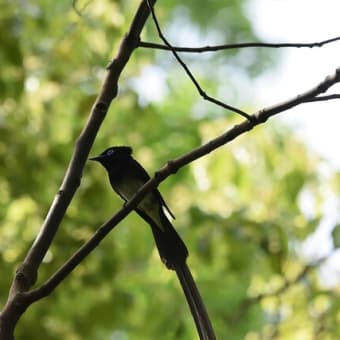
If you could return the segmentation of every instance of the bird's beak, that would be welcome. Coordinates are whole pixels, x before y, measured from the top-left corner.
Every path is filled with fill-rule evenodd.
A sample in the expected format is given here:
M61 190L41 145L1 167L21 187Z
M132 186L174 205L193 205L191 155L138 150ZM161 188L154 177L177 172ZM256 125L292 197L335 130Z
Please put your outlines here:
M94 157L88 159L94 161L99 161L103 158L102 157L101 155L97 156Z

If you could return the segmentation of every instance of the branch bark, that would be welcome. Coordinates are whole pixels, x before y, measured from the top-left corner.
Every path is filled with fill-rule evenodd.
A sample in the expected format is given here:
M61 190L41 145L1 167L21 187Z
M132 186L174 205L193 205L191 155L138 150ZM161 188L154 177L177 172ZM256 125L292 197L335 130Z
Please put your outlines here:
M0 315L0 340L14 339L14 329L21 316L32 303L50 294L122 219L133 210L148 192L156 188L161 182L184 166L224 145L257 126L267 121L270 117L303 103L325 100L326 96L318 96L340 81L340 67L333 74L308 91L286 101L249 115L236 108L223 106L248 118L220 136L182 156L170 161L157 172L119 212L100 228L89 241L85 244L48 280L36 289L30 290L32 286L36 283L38 270L45 255L51 244L68 207L81 181L81 175L91 147L112 101L117 95L119 78L135 48L140 46L139 37L152 8L156 0L145 0L141 2L128 32L122 41L117 55L107 67L108 71L101 90L93 106L86 124L76 143L74 151L61 186L51 206L40 232L23 262L16 272L5 307ZM177 55L175 49L169 45L163 35L163 40L190 76L190 71ZM190 77L198 89L203 98L207 99L207 95L197 85L194 78ZM157 27L157 18L153 17ZM162 34L158 27L161 38Z
M174 50L177 52L190 53L197 53L214 52L224 50L234 49L249 48L308 48L323 47L323 46L340 40L339 36L318 42L306 43L277 43L255 42L249 42L230 44L225 44L212 46L190 47L173 46L169 47L168 45L164 44L160 44L152 42L141 41L139 44L139 47L171 51Z
M23 262L17 270L11 286L7 302L0 316L0 339L5 340L14 339L14 330L17 323L21 316L29 306L32 301L24 297L26 292L37 282L38 270L44 257L52 242L61 222L72 199L81 182L82 172L90 150L99 129L107 113L109 107L113 99L117 96L118 90L118 81L121 74L135 48L138 47L141 32L149 15L149 8L145 1L141 1L128 32L122 41L120 47L116 56L107 68L108 71L101 90L93 106L86 124L76 142L75 148L61 186L52 203L48 213L37 237ZM152 7L156 0L151 1Z
M144 184L131 200L126 203L111 219L101 226L93 236L48 280L38 288L29 292L23 294L21 298L31 301L35 301L51 293L86 256L91 253L110 231L132 211L145 196L149 192L153 190L163 181L172 174L176 173L179 169L200 158L205 156L221 146L230 142L257 126L265 122L273 116L303 103L308 103L313 98L318 98L318 96L326 91L332 86L340 82L340 68L338 68L333 75L326 77L324 81L307 91L282 103L260 110L253 114L251 120L245 120L241 123L234 126L223 134L203 145L173 160L168 161L148 182Z

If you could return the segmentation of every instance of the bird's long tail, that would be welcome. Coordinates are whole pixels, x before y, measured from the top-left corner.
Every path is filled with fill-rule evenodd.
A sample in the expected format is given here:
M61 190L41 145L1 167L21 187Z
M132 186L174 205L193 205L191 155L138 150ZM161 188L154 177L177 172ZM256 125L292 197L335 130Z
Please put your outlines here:
M163 213L160 214L162 229L146 214L142 211L136 211L151 227L153 234L161 259L168 269L175 271L183 290L192 315L196 325L197 330L201 340L215 340L216 338L215 334L206 309L196 284L186 262L188 255L188 251L183 241L174 228L171 223Z
M186 263L181 264L183 265L176 265L174 269L175 270L185 295L193 317L201 340L215 340L216 338L214 331L204 304L201 296L195 282L189 269Z

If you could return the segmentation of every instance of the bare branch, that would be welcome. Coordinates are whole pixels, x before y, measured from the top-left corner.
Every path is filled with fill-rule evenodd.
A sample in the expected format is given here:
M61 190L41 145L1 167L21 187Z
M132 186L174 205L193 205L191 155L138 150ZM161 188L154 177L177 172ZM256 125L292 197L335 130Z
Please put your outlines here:
M140 33L143 28L150 13L147 5L145 1L141 2L128 32L122 41L118 52L115 58L107 67L108 71L101 90L91 111L87 122L83 130L77 140L76 145L61 186L53 201L47 216L36 239L23 262L17 271L12 284L6 305L0 315L0 338L5 340L13 338L14 327L22 314L29 306L28 300L23 299L24 293L36 283L38 269L45 255L51 244L68 207L80 183L84 166L93 143L99 129L105 117L112 100L117 96L119 78L131 55L134 50L138 45ZM153 3L157 0L152 0Z
M273 116L298 105L307 102L311 99L326 91L332 86L340 81L340 67L334 74L325 78L325 80L306 92L301 94L282 103L260 110L252 115L252 120L246 120L235 126L223 134L203 145L182 156L170 161L157 172L153 178L152 178L142 186L131 200L124 204L124 207L98 230L87 243L82 246L77 253L72 256L54 275L39 288L30 292L24 294L22 298L32 301L36 300L51 293L55 288L102 240L124 217L132 211L145 196L149 192L154 189L163 181L172 174L176 173L179 169L204 156L221 146L228 143L257 126L263 123Z
M324 45L339 41L340 37L335 37L330 39L329 39L318 42L306 43L276 43L254 42L250 42L230 44L225 44L212 46L194 47L185 47L171 46L156 43L140 41L139 46L144 48L148 48L164 50L188 53L197 53L212 52L231 49L254 48L308 48L323 47Z
M256 302L268 297L278 296L282 294L287 291L287 290L307 276L308 273L313 269L318 266L322 262L318 261L316 263L310 264L305 265L297 275L293 279L289 279L285 277L283 283L280 287L275 290L268 292L261 293L246 300L246 303L249 304Z
M311 98L305 100L304 103L312 102L325 101L337 99L340 99L340 94L331 94L329 95L319 96Z
M137 45L139 40L139 36L149 14L146 4L142 1L128 32L121 44L117 55L107 68L108 72L101 91L96 100L91 112L87 123L76 142L76 146L62 184L58 193L43 224L42 229L29 252L23 264L24 267L27 266L36 271L52 241L56 231L76 190L80 184L81 175L91 147L98 131L105 117L111 102L117 96L118 82L120 75Z
M123 40L115 59L107 66L108 71L101 91L90 113L88 121L78 139L62 184L51 206L40 232L22 264L16 273L6 305L0 315L0 338L5 339L12 339L15 324L31 303L51 293L124 217L132 211L145 196L149 192L157 187L161 182L184 166L226 144L277 114L303 103L339 98L339 95L318 96L340 81L340 68L315 87L293 98L250 115L209 96L203 91L187 66L178 55L176 51L168 42L162 33L153 9L153 5L157 0L143 0L140 4L129 31ZM90 240L86 243L47 281L38 288L28 292L36 281L38 269L47 251L51 244L67 209L80 183L82 172L95 137L105 117L112 100L117 96L119 78L131 55L135 48L139 46L139 35L151 11L154 21L160 37L178 61L194 84L199 93L204 99L242 115L246 120L232 128L220 136L182 156L170 161L157 172L153 178L148 181L124 207L97 231Z
M118 80L122 71L129 59L139 40L139 36L149 14L146 4L142 1L133 21L129 31L121 43L117 56L109 65L107 74L101 92L98 96L91 112L87 123L76 142L76 146L62 184L60 189L54 200L40 232L32 247L23 263L23 267L28 267L32 270L36 271L52 241L56 231L76 190L80 184L81 175L91 147L98 131L105 117L111 102L117 95L118 85Z
M178 62L182 67L195 86L200 95L203 99L213 103L219 106L234 112L250 120L253 118L245 112L235 107L229 105L219 100L212 97L205 93L192 73L189 68L179 56L177 52L172 48L172 46L165 37L161 29L157 18L155 14L154 9L149 3L149 0L147 0L148 5L159 36L164 43L171 51Z
M45 282L37 288L26 293L22 293L21 297L26 303L31 303L51 294L56 287L75 269L77 265L83 261L98 245L113 228L121 221L135 208L145 195L140 195L132 200L116 213L112 218L102 225L90 239L68 260L64 264L60 269L56 272ZM150 188L145 194L152 189Z
M171 161L158 172L153 180L148 182L149 183L157 179L157 181L162 180L171 174L177 172L182 167L197 159L206 155L221 146L233 140L239 136L252 129L256 126L265 122L273 116L308 101L309 99L314 98L325 92L331 87L340 81L340 68L335 70L334 75L329 75L321 82L311 89L288 100L260 110L253 114L251 120L246 120L241 123L236 125L226 132L205 144L178 158Z
M318 267L324 262L328 259L331 254L328 255L318 260L313 263L307 264L302 267L300 271L294 278L290 279L284 277L284 281L281 286L274 290L267 292L261 293L255 296L250 297L244 300L241 304L238 312L233 315L233 321L240 319L248 308L255 303L257 303L265 298L272 297L277 297L281 295L306 277L313 270Z

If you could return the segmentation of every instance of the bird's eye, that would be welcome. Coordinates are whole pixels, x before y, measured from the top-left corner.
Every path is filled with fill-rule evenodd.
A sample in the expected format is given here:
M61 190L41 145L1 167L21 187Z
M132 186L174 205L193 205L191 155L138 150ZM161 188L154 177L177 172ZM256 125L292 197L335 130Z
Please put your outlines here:
M114 152L115 151L111 149L107 151L107 155L109 156L113 154Z

